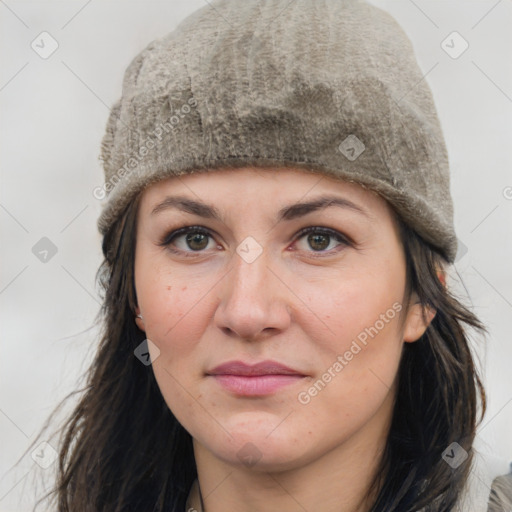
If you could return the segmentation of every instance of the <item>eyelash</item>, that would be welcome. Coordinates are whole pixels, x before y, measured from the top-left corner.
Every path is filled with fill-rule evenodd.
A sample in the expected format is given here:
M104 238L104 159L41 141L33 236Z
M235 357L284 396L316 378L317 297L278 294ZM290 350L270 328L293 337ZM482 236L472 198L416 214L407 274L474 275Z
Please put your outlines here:
M200 226L187 226L167 233L158 245L165 247L170 251L176 254L184 255L186 257L196 257L205 251L185 251L171 247L171 244L177 237L191 233L199 233L213 238L212 232ZM315 233L332 237L341 244L347 246L353 246L353 241L347 236L342 234L335 230L326 227L310 226L299 231L294 238L294 243L310 233ZM341 249L332 249L328 251L311 251L314 257L324 257L324 255L331 255L335 252L337 252Z

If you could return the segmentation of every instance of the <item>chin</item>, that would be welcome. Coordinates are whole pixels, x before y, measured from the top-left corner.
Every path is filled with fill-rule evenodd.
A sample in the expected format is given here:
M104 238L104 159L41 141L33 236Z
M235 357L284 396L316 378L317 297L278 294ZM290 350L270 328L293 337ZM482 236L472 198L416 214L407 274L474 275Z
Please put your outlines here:
M204 438L204 446L217 458L230 465L246 468L258 472L278 472L293 469L304 464L313 446L309 447L303 442L306 436L301 432L295 432L288 426L278 424L283 419L270 415L272 417L255 418L253 414L244 414L242 418L229 422L226 428L232 436L225 435L220 439L212 439L206 432ZM309 443L315 444L312 438Z
M297 453L298 449L291 447L283 447L282 443L278 446L274 443L268 443L263 446L259 439L253 439L241 444L241 448L234 450L219 451L219 447L214 447L214 455L228 464L241 469L242 468L259 473L277 473L292 470L303 465L307 457L305 453Z

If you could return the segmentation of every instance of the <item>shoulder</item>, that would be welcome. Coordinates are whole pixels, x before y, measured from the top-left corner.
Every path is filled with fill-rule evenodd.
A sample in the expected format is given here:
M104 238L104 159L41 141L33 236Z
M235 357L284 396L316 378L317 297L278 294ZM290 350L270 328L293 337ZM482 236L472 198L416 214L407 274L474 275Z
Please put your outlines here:
M494 479L493 481L489 498L489 505L488 512L512 512L512 473L500 476Z
M499 457L491 453L479 451L475 451L470 475L464 492L453 512L512 512L512 464L510 460Z

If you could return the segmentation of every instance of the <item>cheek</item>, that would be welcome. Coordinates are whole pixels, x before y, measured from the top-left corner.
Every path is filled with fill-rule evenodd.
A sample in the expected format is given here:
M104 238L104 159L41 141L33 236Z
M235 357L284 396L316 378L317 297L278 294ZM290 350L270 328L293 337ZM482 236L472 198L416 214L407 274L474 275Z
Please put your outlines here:
M174 354L184 356L194 349L206 327L211 314L209 300L205 295L203 287L192 286L175 275L159 274L158 280L138 295L139 304L144 311L144 321L147 337L156 343L162 352L170 355Z
M211 296L206 293L214 283L208 284L206 276L191 278L173 270L172 272L160 269L155 265L149 265L145 268L140 268L137 277L137 297L140 308L143 312L146 337L156 344L160 352L158 358L153 362L152 367L157 383L168 406L180 421L184 422L191 433L196 433L196 429L200 429L205 420L197 404L201 397L195 391L202 378L203 367L198 363L198 352L201 348L200 342L212 316Z
M303 283L300 288L296 288L297 295L305 298L304 302L307 308L302 308L296 319L315 346L326 358L323 363L350 349L354 340L358 340L366 352L380 351L390 343L396 346L400 341L400 332L399 319L402 306L404 279L399 273L388 270L388 272L370 273L358 273L323 282ZM377 343L370 343L373 339Z
M318 370L307 385L302 388L295 398L297 404L295 408L299 413L296 418L307 418L309 431L322 433L318 436L336 443L355 434L377 415L382 418L391 413L396 379L403 345L400 338L399 310L402 308L399 302L389 303L389 297L374 297L370 300L356 301L358 294L354 294L337 304L332 304L333 312L330 325L336 336L330 335L329 339L315 340L315 347L311 353L320 356L319 363L315 365Z
M163 254L154 252L141 244L138 248L135 264L135 281L137 293L137 301L143 315L146 337L158 346L160 353L157 363L182 380L182 372L194 370L199 374L200 368L192 364L192 358L212 315L211 297L215 295L208 292L214 284L212 273L191 273L190 269L180 270L170 265Z
M346 418L358 416L364 418L377 408L389 392L395 379L403 347L400 324L404 281L400 273L382 272L377 274L359 274L349 278L339 280L340 286L334 286L332 281L324 286L317 284L301 291L309 297L306 303L317 306L314 317L308 312L309 320L299 319L309 344L308 351L314 355L316 373L298 399L299 403L315 409L315 415L319 421L326 421L327 416L337 417L342 425Z
M384 300L381 308L373 308L366 302L364 306L351 308L338 316L335 323L331 323L331 327L335 334L320 340L313 340L314 346L313 352L319 355L318 362L315 366L317 370L310 382L300 403L308 403L314 399L318 407L332 413L331 404L342 404L347 416L349 411L359 411L364 416L364 409L371 408L385 397L393 385L400 360L403 345L400 332L400 313L401 305L398 301L392 304Z

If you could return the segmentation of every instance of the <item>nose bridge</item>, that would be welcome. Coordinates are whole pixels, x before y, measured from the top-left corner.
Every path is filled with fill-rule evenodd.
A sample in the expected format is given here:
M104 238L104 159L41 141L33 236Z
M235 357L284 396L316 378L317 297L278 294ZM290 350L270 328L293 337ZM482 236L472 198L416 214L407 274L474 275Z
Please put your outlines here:
M269 328L280 329L285 328L289 321L288 309L283 291L278 289L275 277L270 269L269 255L264 251L254 259L246 258L239 254L234 255L232 266L221 292L220 299L216 315L216 321L219 327L235 332L240 336L246 338L254 338L262 331Z
M243 306L248 300L254 307L263 308L266 301L272 300L272 285L269 278L271 273L268 267L269 264L267 252L263 252L253 260L246 259L238 254L233 257L233 268L229 282L229 296L227 298L235 305L238 303Z

